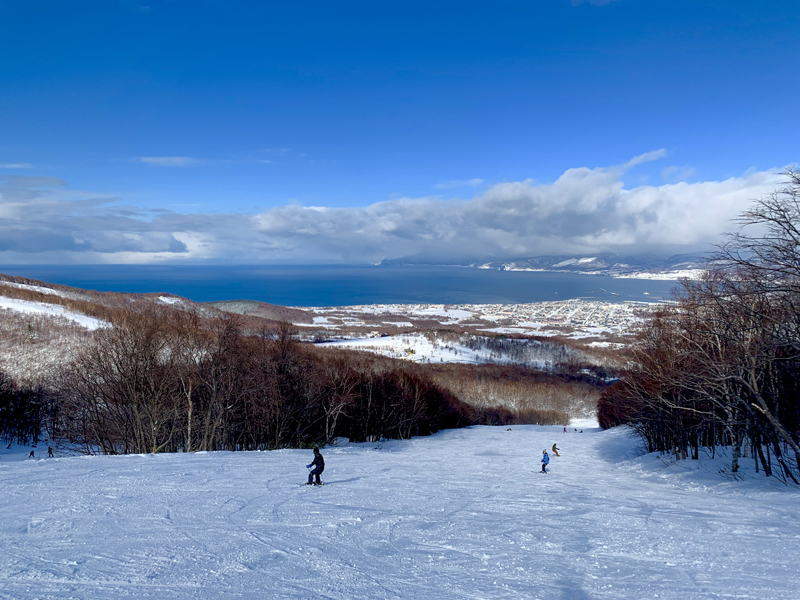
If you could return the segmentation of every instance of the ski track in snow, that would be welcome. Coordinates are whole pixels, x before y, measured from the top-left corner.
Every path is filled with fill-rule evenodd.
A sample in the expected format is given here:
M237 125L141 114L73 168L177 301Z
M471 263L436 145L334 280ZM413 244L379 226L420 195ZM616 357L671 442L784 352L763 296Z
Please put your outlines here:
M17 600L154 598L161 599L538 599L788 599L800 596L800 515L797 489L758 479L729 481L701 472L695 460L670 465L653 454L636 458L635 443L623 429L563 434L560 427L516 426L449 430L427 438L326 448L325 487L303 487L311 451L102 456L27 460L0 453L0 598ZM550 473L539 474L541 450L558 442L561 457L551 456Z

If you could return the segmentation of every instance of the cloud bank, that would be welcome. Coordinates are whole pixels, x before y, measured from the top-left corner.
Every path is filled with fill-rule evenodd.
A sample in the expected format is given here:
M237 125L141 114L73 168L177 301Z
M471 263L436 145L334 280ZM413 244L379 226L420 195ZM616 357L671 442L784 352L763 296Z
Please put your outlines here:
M732 221L756 199L780 187L783 177L775 172L751 172L722 181L667 183L659 186L643 185L626 190L622 178L628 167L664 156L659 150L614 167L569 169L551 184L529 180L493 184L468 199L432 197L393 199L362 207L336 208L288 204L257 214L184 214L125 205L119 198L72 191L63 180L49 177L8 176L0 178L0 263L114 263L199 262L234 263L281 262L304 263L343 262L372 262L414 254L446 258L534 256L544 254L610 252L625 253L694 251L718 241L721 234L734 228Z

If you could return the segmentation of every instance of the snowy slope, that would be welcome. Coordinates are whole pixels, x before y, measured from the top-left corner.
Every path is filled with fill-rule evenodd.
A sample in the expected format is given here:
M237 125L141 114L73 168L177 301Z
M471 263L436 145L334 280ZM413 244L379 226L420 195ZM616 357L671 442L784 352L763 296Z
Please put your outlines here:
M354 350L368 351L392 358L397 358L417 362L436 362L485 363L490 361L490 352L483 350L476 351L456 343L445 343L438 340L431 341L429 337L422 334L404 334L375 338L362 338L320 343L319 347L339 347Z
M175 599L574 599L797 599L800 591L800 495L797 490L750 476L744 481L725 480L714 469L683 461L676 466L652 455L636 458L635 443L621 430L562 433L557 427L519 426L446 431L425 439L324 449L327 485L317 489L300 485L312 453L304 451L62 458L12 461L0 450L0 598L17 600L138 598ZM561 456L552 458L550 474L537 473L542 449L555 443L561 448Z
M11 311L36 314L41 314L53 317L62 317L70 320L90 330L94 330L105 325L102 321L96 318L66 310L63 306L39 302L16 299L0 296L0 309L11 310Z

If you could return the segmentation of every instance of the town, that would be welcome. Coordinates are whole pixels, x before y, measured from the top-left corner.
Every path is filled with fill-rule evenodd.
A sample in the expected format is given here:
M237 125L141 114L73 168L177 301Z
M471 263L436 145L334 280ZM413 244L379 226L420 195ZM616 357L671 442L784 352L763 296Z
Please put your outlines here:
M573 299L569 300L521 304L391 304L338 307L319 307L302 309L313 315L311 323L296 323L306 335L312 333L322 339L334 337L376 337L414 332L447 330L460 333L489 334L503 334L517 337L540 336L557 336L597 343L623 343L631 337L637 325L653 312L658 304L629 302L617 303Z

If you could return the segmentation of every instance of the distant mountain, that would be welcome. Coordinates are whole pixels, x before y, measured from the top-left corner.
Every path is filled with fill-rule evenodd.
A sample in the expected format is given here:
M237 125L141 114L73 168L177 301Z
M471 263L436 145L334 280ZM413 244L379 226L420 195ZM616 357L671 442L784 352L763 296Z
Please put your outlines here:
M454 266L504 270L536 270L602 274L621 276L639 273L643 273L656 275L660 274L705 269L709 259L703 254L679 254L666 257L653 254L644 254L625 256L614 254L595 254L593 255L553 255L500 259L494 257L450 260L433 259L418 255L381 261L380 265L405 266Z

